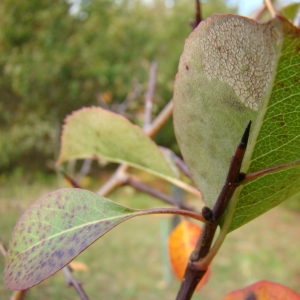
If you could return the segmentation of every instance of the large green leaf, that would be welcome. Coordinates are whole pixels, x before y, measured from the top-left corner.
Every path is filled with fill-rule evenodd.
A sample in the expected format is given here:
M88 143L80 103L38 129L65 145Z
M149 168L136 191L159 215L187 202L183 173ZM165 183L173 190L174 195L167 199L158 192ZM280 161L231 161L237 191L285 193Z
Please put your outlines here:
M179 214L195 218L199 220L204 221L202 216L199 214L174 208L162 208L143 210L134 210L120 205L89 191L77 189L61 189L46 195L42 197L34 203L26 210L18 221L15 227L10 240L9 247L6 258L5 279L5 283L9 289L22 290L37 284L62 268L81 252L112 228L124 221L136 216L158 213L164 213Z
M62 136L60 156L57 163L60 164L71 159L98 158L100 157L108 161L127 164L134 167L150 172L184 188L186 185L178 179L172 170L172 165L170 165L154 142L143 132L141 128L129 122L126 118L98 107L80 109L70 116L66 118Z
M188 38L181 58L175 85L174 104L174 120L176 135L184 157L196 184L202 193L207 206L213 206L224 183L231 158L248 122L253 121L248 147L242 167L243 172L253 172L273 166L295 161L300 158L300 85L300 38L299 30L282 17L278 17L264 24L243 17L231 15L216 15L200 24ZM237 205L230 231L246 223L300 191L300 169L296 164L289 168L259 178L238 188L231 202Z

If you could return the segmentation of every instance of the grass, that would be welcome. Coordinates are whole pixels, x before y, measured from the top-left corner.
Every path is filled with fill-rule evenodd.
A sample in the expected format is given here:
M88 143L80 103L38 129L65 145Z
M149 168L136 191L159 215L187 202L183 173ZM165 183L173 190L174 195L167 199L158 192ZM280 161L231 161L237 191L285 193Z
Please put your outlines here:
M81 281L90 299L144 299L148 300L163 299L175 299L180 284L173 278L168 283L168 273L164 275L163 271L164 265L162 251L162 226L169 217L146 216L132 219L115 228L77 257L76 261L84 262L89 268L88 272L75 271L75 276ZM263 216L230 234L222 247L218 256L213 263L211 276L209 282L200 292L195 294L193 299L222 299L226 293L253 283L259 280L265 279L284 284L300 293L300 263L299 238L300 234L299 213L290 210L283 206L279 206ZM29 183L24 183L18 178L9 179L0 177L0 237L7 246L10 234L21 212L42 195L63 186L62 180L50 179L45 181L40 178ZM60 271L56 274L30 290L27 299L33 300L42 299L80 299L71 287L66 287L64 274ZM128 187L119 189L111 195L112 199L124 205L137 208L161 206L160 202L146 195L141 194ZM5 288L2 280L0 286L1 299L9 299L12 293ZM4 259L0 256L0 269L4 269Z

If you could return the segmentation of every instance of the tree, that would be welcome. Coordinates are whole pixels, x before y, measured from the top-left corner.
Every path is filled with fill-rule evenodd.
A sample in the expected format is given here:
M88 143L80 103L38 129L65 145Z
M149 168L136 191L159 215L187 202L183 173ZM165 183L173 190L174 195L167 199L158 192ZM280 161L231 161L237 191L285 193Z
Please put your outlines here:
M10 242L5 273L6 285L12 289L27 289L43 280L65 266L84 249L111 229L132 217L157 213L162 214L167 213L176 214L202 221L205 225L188 262L177 299L190 299L198 283L208 271L211 262L220 248L227 234L291 197L297 196L299 192L299 102L297 98L298 91L299 29L286 19L276 14L271 2L267 2L273 17L268 23L262 23L236 15L216 15L199 25L188 38L179 65L174 94L174 123L179 145L188 167L170 151L161 152L151 139L171 115L173 106L171 101L154 122L145 126L144 132L123 117L100 108L85 108L74 113L66 119L62 137L62 145L58 165L72 159L99 158L121 164L110 180L96 194L80 189L62 189L44 196L27 209L17 223ZM205 205L200 213L180 203L178 208L167 208L135 210L122 206L103 197L119 185L128 184L156 196L169 203L176 204L167 196L137 180L127 169L133 167L147 171L200 197L199 191L179 178L177 166L187 175L191 174L197 188L201 190ZM276 288L282 291L282 287L263 282L245 290L242 296L260 298L259 290L266 287L272 294ZM283 297L296 299L300 297L292 291L285 290ZM213 239L219 226L220 232L214 244ZM77 183L66 175L75 187L79 187ZM73 284L80 294L83 289Z

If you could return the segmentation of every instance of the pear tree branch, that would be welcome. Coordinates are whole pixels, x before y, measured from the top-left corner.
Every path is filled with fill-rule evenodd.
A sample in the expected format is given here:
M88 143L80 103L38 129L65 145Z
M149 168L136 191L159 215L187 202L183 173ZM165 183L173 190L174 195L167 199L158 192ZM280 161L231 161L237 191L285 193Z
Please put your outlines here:
M190 257L180 289L177 296L176 300L187 300L191 299L197 285L204 275L206 273L208 265L201 266L198 262L205 258L209 254L214 236L222 216L226 208L236 189L244 179L244 175L240 173L241 166L246 149L250 132L251 120L246 128L242 138L231 160L225 183L215 204L212 210L207 207L202 208L202 214L210 223L204 225L202 232L194 251L193 252Z

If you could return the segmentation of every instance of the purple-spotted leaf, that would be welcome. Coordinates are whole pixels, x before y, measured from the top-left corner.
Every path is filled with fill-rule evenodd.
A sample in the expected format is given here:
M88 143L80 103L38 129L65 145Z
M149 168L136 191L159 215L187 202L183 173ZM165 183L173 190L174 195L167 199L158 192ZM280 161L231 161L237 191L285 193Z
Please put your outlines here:
M10 289L17 290L21 290L26 289L37 284L61 269L86 248L111 229L122 222L128 219L136 216L157 213L174 213L192 217L197 219L203 221L203 217L199 214L182 210L170 208L161 208L145 210L136 210L125 207L89 191L78 189L61 189L46 195L42 197L34 203L26 210L18 221L11 236L9 247L6 258L5 277L6 286Z

